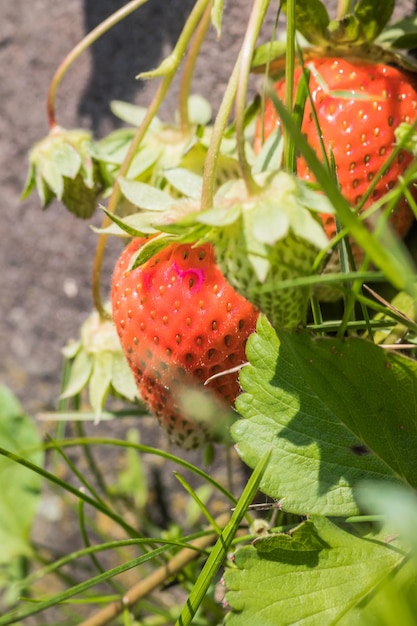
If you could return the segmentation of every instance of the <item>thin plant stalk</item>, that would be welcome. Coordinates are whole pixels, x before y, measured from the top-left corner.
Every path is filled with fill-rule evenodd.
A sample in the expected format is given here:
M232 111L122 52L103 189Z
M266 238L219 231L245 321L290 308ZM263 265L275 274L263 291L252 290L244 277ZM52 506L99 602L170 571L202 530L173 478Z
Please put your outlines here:
M212 208L215 188L217 164L220 152L221 145L234 103L238 82L240 59L240 53L236 62L230 77L214 123L206 157L204 168L202 189L200 206L202 210Z
M173 51L169 57L169 69L164 72L162 80L131 143L126 157L119 170L119 178L127 174L131 163L152 121L156 115L169 89L190 41L207 7L211 0L198 0L188 18ZM100 283L101 271L108 235L101 233L98 237L92 271L92 296L94 305L101 319L109 319L109 315L104 306L101 296L101 287ZM108 213L115 213L121 194L120 183L116 179L107 208ZM112 222L106 214L102 223L103 230ZM158 72L149 72L150 77ZM148 77L144 73L142 77Z
M64 76L73 63L78 59L78 57L111 28L116 25L142 5L149 0L132 0L116 11L85 36L68 54L61 63L55 73L51 81L47 97L47 110L48 122L51 130L57 126L55 105L56 103L56 96L57 90Z
M186 57L179 87L179 115L181 131L185 134L190 127L188 103L191 89L191 85L197 61L208 30L211 24L211 12L213 1L209 3L202 18L198 26Z
M241 58L239 66L239 71L235 109L235 116L237 151L242 177L244 180L249 194L259 189L252 176L251 169L246 157L245 150L244 124L249 77L251 68L253 55L259 34L264 21L265 15L271 0L255 0L253 5L241 50Z

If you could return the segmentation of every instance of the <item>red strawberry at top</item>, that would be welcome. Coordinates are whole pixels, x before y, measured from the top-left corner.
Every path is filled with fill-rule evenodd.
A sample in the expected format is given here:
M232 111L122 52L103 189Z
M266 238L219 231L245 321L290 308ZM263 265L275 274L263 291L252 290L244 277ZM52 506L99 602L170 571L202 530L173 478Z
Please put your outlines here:
M357 205L381 167L393 151L395 142L394 130L402 122L412 123L417 115L417 78L412 73L379 63L333 57L322 57L305 64L310 71L309 88L317 116L323 143L327 154L333 153L339 182L342 193L353 206ZM377 183L365 206L366 207L392 189L414 157L403 149ZM267 138L279 123L273 103L267 101L263 118L258 120L255 148L260 149L263 137ZM412 224L414 217L406 199L402 199L393 213L391 221L400 237L404 237ZM321 145L309 98L306 99L302 129L317 154L321 159ZM304 159L299 157L297 163L297 174L305 180L315 180ZM335 234L335 225L333 216L322 215L329 238ZM285 100L285 78L274 85L279 98ZM302 68L298 67L295 72L295 89L302 74Z
M224 277L215 262L214 251L211 245L193 247L187 244L172 244L133 271L128 271L131 259L145 240L135 238L123 252L116 265L112 286L112 305L113 315L122 346L135 377L141 397L168 432L173 441L185 448L194 448L212 436L216 425L211 423L214 407L215 417L221 420L237 396L240 391L237 372L215 378L205 387L204 382L213 375L245 363L245 344L248 337L255 329L258 310L243 297L237 294Z

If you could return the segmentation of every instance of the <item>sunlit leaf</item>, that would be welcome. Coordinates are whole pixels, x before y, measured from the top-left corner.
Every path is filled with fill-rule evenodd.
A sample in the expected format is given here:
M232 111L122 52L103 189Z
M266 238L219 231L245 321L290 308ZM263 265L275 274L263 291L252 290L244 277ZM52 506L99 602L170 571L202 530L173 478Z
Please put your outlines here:
M253 468L268 446L273 446L273 454L261 488L268 495L281 499L285 510L301 514L348 515L358 512L354 489L363 479L401 481L416 486L414 450L417 446L417 364L401 355L391 354L368 342L357 339L341 340L326 338L313 338L307 333L280 333L281 342L265 318L260 318L257 333L249 339L247 350L250 366L241 370L240 381L245 393L237 398L237 408L245 419L238 420L232 427L232 434L237 443L237 450L247 464Z

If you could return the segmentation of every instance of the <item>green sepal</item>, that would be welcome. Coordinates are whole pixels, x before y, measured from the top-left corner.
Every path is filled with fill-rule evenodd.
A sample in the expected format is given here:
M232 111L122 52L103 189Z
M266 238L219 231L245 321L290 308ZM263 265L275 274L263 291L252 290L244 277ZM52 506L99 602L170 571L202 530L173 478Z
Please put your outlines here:
M196 174L188 169L181 167L164 169L164 175L168 183L181 194L193 199L197 199L201 196L203 181L202 176Z
M68 399L80 395L83 391L87 390L89 402L94 412L96 420L101 417L108 395L116 395L132 403L138 401L138 394L133 374L130 369L123 353L114 323L108 320L101 320L97 312L93 312L87 319L81 327L79 340L72 342L63 349L64 356L70 361L70 372L68 381L61 395L61 399Z
M315 45L323 45L327 43L328 39L328 27L330 23L329 15L326 8L321 0L297 0L295 8L296 29L305 37L307 41ZM287 0L282 1L282 8L285 13L287 12Z
M384 0L382 3L381 0L358 0L354 8L354 15L360 26L361 33L364 38L364 41L371 42L380 34L388 23L393 13L395 5L395 0Z
M179 239L175 236L171 236L162 232L148 241L141 246L135 255L132 256L128 269L128 271L133 270L147 262L149 260L172 243L177 243Z
M411 49L417 47L417 16L413 15L393 23L385 28L380 34L376 42L384 46L390 46L396 49Z
M110 108L112 112L117 118L126 123L136 127L140 126L147 113L147 109L124 101L114 100L110 104ZM162 126L162 123L156 115L152 120L150 128L158 128Z
M138 181L129 180L121 177L119 180L121 190L126 199L134 205L142 209L157 211L165 211L174 201L170 195L159 189L145 183Z
M155 217L155 213L150 211L143 211L121 218L109 212L102 206L103 210L110 219L112 223L111 225L105 228L100 228L92 227L93 231L99 234L103 233L118 236L142 237L154 234L159 231L151 225Z
M286 43L283 41L273 41L262 44L256 48L253 55L251 67L253 71L257 71L257 69L262 69L268 66L273 61L280 59L284 59L286 54Z

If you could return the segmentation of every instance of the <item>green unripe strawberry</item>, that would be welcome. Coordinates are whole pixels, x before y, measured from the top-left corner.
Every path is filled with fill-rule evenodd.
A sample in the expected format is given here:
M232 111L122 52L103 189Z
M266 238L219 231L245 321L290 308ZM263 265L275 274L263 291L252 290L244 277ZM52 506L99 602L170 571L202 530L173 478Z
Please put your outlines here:
M22 194L23 199L27 198L33 190L37 189L43 207L46 208L55 197L59 200L76 216L85 219L91 218L97 206L98 195L105 185L99 163L93 156L93 145L91 136L89 132L81 129L69 130L56 126L48 136L34 146L29 155L30 166L25 188Z

